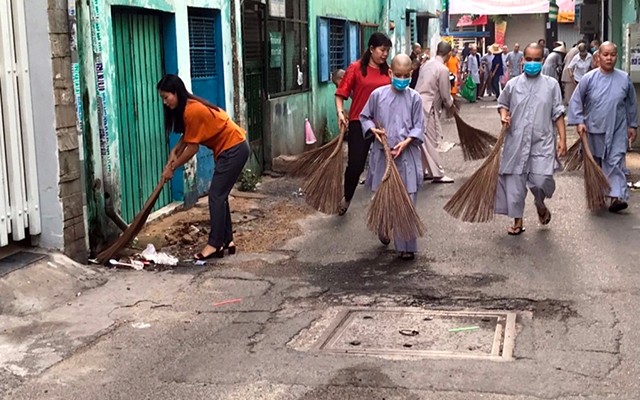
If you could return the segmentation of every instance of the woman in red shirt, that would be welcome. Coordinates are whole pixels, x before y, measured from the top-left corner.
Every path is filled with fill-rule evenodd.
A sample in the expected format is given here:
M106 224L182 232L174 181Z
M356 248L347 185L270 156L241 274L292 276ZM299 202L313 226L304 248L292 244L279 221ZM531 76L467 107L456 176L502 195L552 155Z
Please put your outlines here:
M344 187L344 197L338 215L344 215L347 211L354 194L365 165L367 157L373 138L365 139L361 127L359 116L371 94L377 88L390 84L389 67L387 60L392 43L384 33L376 32L369 38L368 47L359 60L349 66L335 94L335 101L339 124L343 127L348 127L347 141L348 145L348 164L345 172ZM352 98L348 119L344 112L344 101L350 97Z
M188 92L182 80L177 75L167 75L157 84L157 89L163 101L164 107L165 128L168 133L172 131L183 135L170 154L162 175L164 179L169 180L173 177L174 170L189 161L198 151L200 144L212 150L215 161L215 169L209 191L210 231L207 245L193 257L197 260L206 260L214 257L223 258L225 248L231 254L235 254L236 247L233 241L232 225L228 197L249 157L250 151L246 138L246 132L233 121L224 110Z

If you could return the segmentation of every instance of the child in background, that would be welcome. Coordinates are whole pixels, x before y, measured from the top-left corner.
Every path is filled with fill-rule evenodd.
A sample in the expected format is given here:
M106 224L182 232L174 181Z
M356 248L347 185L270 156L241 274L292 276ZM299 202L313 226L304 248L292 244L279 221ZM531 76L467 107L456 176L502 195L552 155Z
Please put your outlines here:
M346 71L343 69L338 69L332 73L331 78L332 81L336 87L337 88L339 87L342 80L344 76ZM348 109L344 109L344 113L347 118L348 118L349 113Z

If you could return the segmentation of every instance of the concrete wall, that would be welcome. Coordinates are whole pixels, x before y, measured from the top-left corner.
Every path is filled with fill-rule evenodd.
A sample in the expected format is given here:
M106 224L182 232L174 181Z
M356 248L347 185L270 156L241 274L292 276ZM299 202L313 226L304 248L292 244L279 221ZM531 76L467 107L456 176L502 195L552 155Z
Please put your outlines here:
M27 40L30 63L31 90L36 142L42 234L37 238L37 244L43 247L61 250L71 257L79 261L86 261L85 222L83 210L83 189L81 180L80 155L76 124L75 102L71 77L69 34L66 1L58 0L49 0L47 5L41 1L27 0L25 4L27 11Z
M388 20L393 21L395 25L395 29L389 33L393 43L393 54L402 53L409 54L411 50L410 48L411 44L407 37L407 28L406 11L414 11L422 15L428 13L434 17L429 20L429 25L428 42L421 45L434 49L433 42L437 43L439 40L439 20L436 16L438 10L441 11L442 1L436 0L410 0L404 1L392 0L386 6L388 9Z
M275 98L267 101L266 110L267 117L264 122L268 127L270 134L266 134L264 138L265 154L265 160L267 167L271 166L272 159L280 155L298 154L303 152L305 148L305 135L304 130L305 118L308 118L311 108L311 97L307 91L303 93Z
M505 38L505 42L511 50L516 42L521 45L521 51L528 43L536 42L540 39L546 37L545 20L545 16L538 14L526 14L524 15L516 15L510 16L507 20L507 26Z

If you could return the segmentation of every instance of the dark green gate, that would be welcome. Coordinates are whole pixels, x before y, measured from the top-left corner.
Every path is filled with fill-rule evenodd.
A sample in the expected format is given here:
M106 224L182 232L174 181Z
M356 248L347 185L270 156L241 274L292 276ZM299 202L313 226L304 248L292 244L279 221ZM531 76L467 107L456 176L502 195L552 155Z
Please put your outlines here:
M256 166L260 173L264 167L264 143L263 139L264 119L264 106L266 99L264 69L263 65L265 58L265 9L263 4L254 0L246 0L243 5L243 35L244 69L245 99L247 107L247 122L248 136L252 152L250 164Z
M168 155L168 141L164 133L162 103L155 88L163 73L162 23L160 16L133 12L126 9L114 8L113 13L113 23L117 90L114 101L114 109L116 113L119 137L121 207L121 215L127 221L131 221L139 211L159 180ZM172 200L168 184L155 205L157 209L166 205Z

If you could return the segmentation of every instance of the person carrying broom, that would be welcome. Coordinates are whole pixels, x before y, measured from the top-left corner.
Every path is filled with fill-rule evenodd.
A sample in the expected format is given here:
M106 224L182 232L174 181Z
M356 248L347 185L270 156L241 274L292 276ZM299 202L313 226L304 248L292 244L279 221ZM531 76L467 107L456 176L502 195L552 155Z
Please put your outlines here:
M627 208L628 191L625 173L625 159L629 141L633 142L637 136L638 116L636 94L633 84L626 73L615 68L617 60L617 46L611 42L605 42L598 49L599 67L583 76L572 96L569 106L568 121L569 125L577 125L577 132L582 137L586 134L589 147L596 161L601 167L609 182L611 190L608 194L610 198L609 211L615 213L619 212Z
M398 54L393 58L389 74L393 84L376 89L369 98L360 115L360 120L365 138L374 137L378 140L373 145L370 156L369 169L366 184L375 192L381 184L386 168L387 163L383 144L383 140L387 141L404 186L414 204L416 200L417 193L423 181L423 173L420 146L424 136L423 132L424 120L421 97L417 92L408 87L411 81L412 69L412 62L408 55ZM402 239L396 236L394 240L395 248L400 254L401 260L414 260L417 249L417 238ZM379 237L380 241L386 245L390 243L390 239L385 237ZM389 213L394 210L384 210Z
M534 196L539 222L544 225L550 222L551 214L544 201L552 196L555 190L554 172L560 169L558 158L566 153L566 135L564 119L564 107L558 80L541 74L542 62L544 55L543 48L535 42L524 48L524 73L508 82L498 100L498 109L502 123L508 127L500 160L499 175L495 201L495 213L514 217L514 225L508 229L508 235L519 235L525 231L523 220L525 201L528 186ZM554 122L560 137L556 138Z
M340 126L349 132L347 136L348 150L348 162L344 177L344 198L341 203L338 215L346 214L360 180L360 176L364 170L368 153L372 142L372 138L365 139L359 117L360 113L372 92L376 89L390 83L389 68L387 61L392 42L384 33L376 32L370 36L367 48L360 59L349 66L335 93L335 104ZM345 117L344 103L350 96L352 100L349 115Z
M223 258L225 248L231 255L235 253L236 247L233 241L233 232L228 197L234 185L237 181L250 154L250 150L246 137L246 132L230 119L225 111L206 101L188 92L183 82L178 76L169 74L163 77L156 86L164 105L165 130L183 134L171 152L162 174L163 178L167 181L173 177L174 170L185 164L197 153L200 145L204 145L212 150L216 162L215 169L209 191L209 206L211 226L207 245L194 256L194 260L206 260L214 257Z

